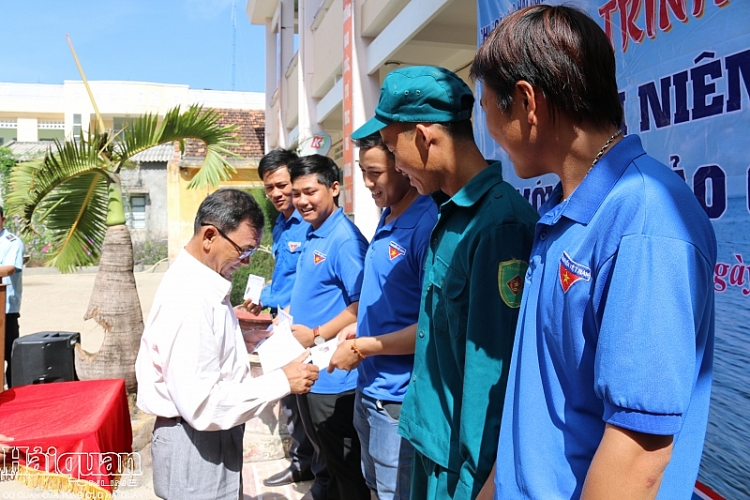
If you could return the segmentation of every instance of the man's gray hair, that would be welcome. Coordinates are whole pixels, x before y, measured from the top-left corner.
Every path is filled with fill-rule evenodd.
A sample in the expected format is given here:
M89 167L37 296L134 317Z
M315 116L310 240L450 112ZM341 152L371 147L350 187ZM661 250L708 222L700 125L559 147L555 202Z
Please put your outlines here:
M262 230L265 221L263 212L256 200L248 193L235 189L224 188L217 191L208 196L201 204L196 215L194 226L194 234L198 233L203 225L210 224L225 232L230 232L236 230L242 221L247 220L254 229Z

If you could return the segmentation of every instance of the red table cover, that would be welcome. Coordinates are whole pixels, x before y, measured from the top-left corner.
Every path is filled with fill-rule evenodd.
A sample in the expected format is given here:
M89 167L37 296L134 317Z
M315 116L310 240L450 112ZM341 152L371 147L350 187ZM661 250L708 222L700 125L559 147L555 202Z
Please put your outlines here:
M58 490L100 492L108 497L116 480L132 450L132 433L124 379L114 379L55 383L23 386L0 392L0 433L13 438L14 451L5 457L5 467L20 467L15 478L31 486L40 486Z

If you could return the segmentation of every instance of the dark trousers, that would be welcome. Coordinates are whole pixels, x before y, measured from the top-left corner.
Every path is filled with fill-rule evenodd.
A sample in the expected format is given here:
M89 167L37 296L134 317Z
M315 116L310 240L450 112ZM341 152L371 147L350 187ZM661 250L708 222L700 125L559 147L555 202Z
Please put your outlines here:
M14 340L19 338L19 324L18 320L20 316L20 313L7 313L6 316L5 347L5 359L7 362L7 370L5 374L8 387L12 387L11 353Z
M370 500L370 492L362 475L361 462L361 449L359 439L353 424L355 391L353 390L338 394L309 394L298 396L298 403L307 434L313 444L320 452L324 459L330 479L327 488L327 498L338 500ZM319 480L316 475L316 487Z
M298 406L296 395L291 394L281 399L282 412L287 416L287 426L291 441L289 452L291 460L291 469L300 472L306 472L310 469L313 473L325 469L325 464L320 456L315 460L314 448L306 434Z

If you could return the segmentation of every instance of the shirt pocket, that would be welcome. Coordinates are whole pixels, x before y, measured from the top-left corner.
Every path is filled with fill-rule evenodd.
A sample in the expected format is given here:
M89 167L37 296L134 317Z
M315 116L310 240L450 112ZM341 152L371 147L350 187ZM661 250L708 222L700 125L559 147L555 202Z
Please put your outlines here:
M468 310L468 305L465 294L467 278L446 264L440 257L436 257L430 273L430 284L432 299L432 313L433 323L436 329L447 332L454 337L459 337L465 335Z

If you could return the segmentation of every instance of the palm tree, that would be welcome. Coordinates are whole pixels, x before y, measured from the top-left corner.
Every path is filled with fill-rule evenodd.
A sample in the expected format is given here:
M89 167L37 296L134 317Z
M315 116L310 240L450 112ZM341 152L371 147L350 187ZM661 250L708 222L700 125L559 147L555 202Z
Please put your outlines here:
M100 351L94 354L87 353L77 344L75 353L77 373L80 379L124 378L128 392L134 392L137 386L134 365L143 328L143 318L133 273L133 249L129 231L126 225L119 174L122 168L130 166L128 159L135 154L160 144L178 142L183 152L186 139L201 140L206 146L206 157L199 171L189 184L189 188L215 186L229 178L234 169L222 155L233 156L226 148L232 145L234 127L218 125L219 113L193 105L182 114L179 106L169 111L160 124L157 116L149 114L136 119L115 136L105 131L94 130L78 141L59 142L43 158L15 165L10 177L11 191L7 198L8 212L20 217L22 234L34 233L36 225L43 225L51 238L47 265L56 267L62 272L69 272L79 267L92 264L100 257L99 267L85 319L93 318L106 332Z

